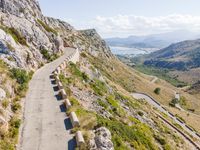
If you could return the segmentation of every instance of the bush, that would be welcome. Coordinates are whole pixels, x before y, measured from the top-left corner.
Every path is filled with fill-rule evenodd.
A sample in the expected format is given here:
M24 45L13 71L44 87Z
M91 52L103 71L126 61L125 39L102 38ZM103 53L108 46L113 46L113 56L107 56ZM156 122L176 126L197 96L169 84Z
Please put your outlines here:
M175 98L173 98L169 104L171 107L175 107L175 105L179 103L179 100Z
M43 56L44 59L49 60L51 59L51 55L49 54L48 50L44 49L40 51Z
M155 94L159 95L161 90L160 88L156 88L154 91Z
M3 109L4 107L6 109L8 107L9 103L10 102L6 99L5 98L2 102Z
M30 79L29 75L28 74L25 70L13 68L11 71L11 76L12 78L17 80L17 84L18 83L22 85L28 83L28 82Z
M21 69L14 68L10 70L11 75L10 73L11 78L16 79L16 80L19 85L17 88L17 94L22 97L23 97L25 92L27 91L28 87L28 83L32 77L33 73L34 72L29 72L28 74L25 70Z
M14 102L11 106L12 111L15 112L16 112L21 109L21 105L17 102Z
M57 31L50 27L41 20L37 19L37 22L48 32L55 33L53 34L58 35Z

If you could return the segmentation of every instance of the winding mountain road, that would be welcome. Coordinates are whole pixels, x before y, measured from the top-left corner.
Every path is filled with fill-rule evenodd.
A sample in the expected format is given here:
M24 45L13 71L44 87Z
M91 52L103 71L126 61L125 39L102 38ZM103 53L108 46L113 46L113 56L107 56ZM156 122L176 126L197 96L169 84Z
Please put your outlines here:
M72 48L66 48L64 51L64 55L52 62L48 64L36 71L29 85L29 89L25 100L23 124L22 124L20 140L19 146L18 150L68 150L74 150L76 143L74 139L74 135L70 134L71 124L69 119L66 115L65 111L66 111L62 101L58 98L58 91L54 82L51 78L51 74L66 58L77 59L75 54L77 51Z
M132 93L132 96L136 99L142 99L146 100L149 104L156 108L161 112L162 112L172 119L173 119L174 122L181 126L183 130L184 130L197 139L199 139L200 141L200 136L188 126L182 121L175 116L171 113L164 107L158 102L155 99L148 95L144 93ZM194 142L191 138L187 136L188 138L185 139L189 140L194 145L195 145L197 149L200 149L200 146ZM164 117L163 119L165 123L166 121L166 124L169 124L165 119ZM176 129L173 127L176 131L178 129ZM160 116L162 116L161 114Z

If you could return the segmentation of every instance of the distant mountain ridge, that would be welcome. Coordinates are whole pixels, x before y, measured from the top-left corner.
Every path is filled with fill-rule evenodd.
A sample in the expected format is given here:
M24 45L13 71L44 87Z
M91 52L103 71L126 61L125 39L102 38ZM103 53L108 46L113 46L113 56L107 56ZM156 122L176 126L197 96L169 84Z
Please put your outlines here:
M171 45L166 48L160 50L145 56L146 59L144 63L146 65L152 65L156 67L160 67L164 68L180 70L188 70L188 69L200 67L200 39L196 40L185 41L174 44Z
M171 32L158 34L143 36L130 36L126 38L109 38L105 39L107 43L111 46L120 46L129 47L146 48L163 48L168 46L173 43L175 43L186 40L191 40L198 39L200 36L196 33L184 30L179 30L177 31Z

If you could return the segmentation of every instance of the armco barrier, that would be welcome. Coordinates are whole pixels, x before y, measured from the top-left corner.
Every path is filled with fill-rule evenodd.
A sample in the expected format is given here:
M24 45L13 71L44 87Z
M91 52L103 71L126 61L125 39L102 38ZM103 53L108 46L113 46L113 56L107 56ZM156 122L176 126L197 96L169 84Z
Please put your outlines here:
M75 113L76 112L71 112L70 115L70 119L73 127L79 127L80 125L80 123Z
M67 109L71 108L72 105L71 104L69 100L70 99L65 99L65 102L64 102Z
M67 97L67 95L64 89L62 89L61 88L60 93L62 97L62 99L66 99Z
M77 131L76 134L76 138L77 146L79 147L85 143L83 136L81 131Z

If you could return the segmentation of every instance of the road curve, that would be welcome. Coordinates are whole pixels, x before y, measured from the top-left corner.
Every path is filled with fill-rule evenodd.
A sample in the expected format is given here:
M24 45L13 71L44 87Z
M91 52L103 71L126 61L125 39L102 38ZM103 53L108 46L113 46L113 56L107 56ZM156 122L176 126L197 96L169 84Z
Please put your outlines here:
M142 99L146 100L149 104L158 109L159 111L164 113L172 119L174 120L174 122L181 126L181 127L191 135L197 139L200 139L200 138L193 129L192 129L188 126L182 121L175 116L173 114L166 110L166 108L164 107L158 102L153 98L150 96L144 93L132 93L131 95L136 99ZM200 147L197 143L197 147L199 147L196 149L200 149ZM168 122L167 124L169 124ZM175 130L177 130L176 128Z
M75 141L72 134L70 134L71 124L65 113L65 109L62 101L57 98L58 91L56 92L55 86L50 76L51 74L67 57L72 56L72 59L77 50L70 48L66 48L64 51L64 55L52 62L48 64L36 71L29 85L29 89L26 96L25 101L24 107L25 107L22 126L21 131L20 141L18 149L21 150L64 150L68 149L69 150L73 150L75 146Z

